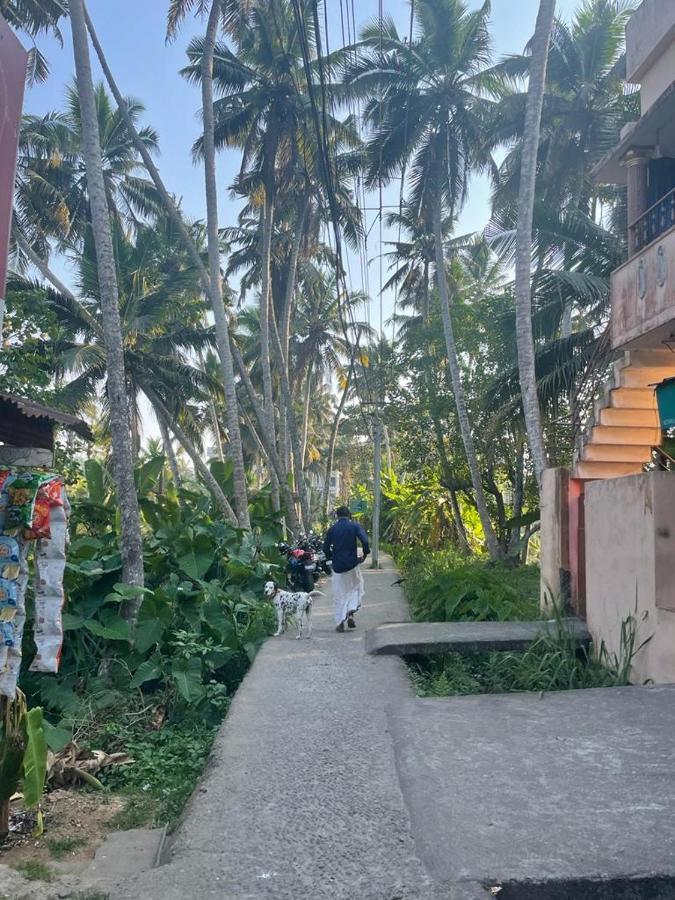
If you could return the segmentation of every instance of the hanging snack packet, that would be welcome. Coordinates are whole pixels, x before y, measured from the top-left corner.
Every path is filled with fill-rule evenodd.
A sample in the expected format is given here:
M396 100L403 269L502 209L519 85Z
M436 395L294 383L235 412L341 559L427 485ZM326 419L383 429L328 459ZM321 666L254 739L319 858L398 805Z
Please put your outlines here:
M52 507L51 516L51 539L40 539L36 545L35 560L36 575L35 592L35 617L34 638L37 651L34 659L30 666L30 671L56 673L59 669L63 639L62 613L64 602L63 580L66 558L67 522L67 510L65 504Z
M16 529L21 530L29 528L32 522L35 502L38 490L43 483L55 477L42 473L29 472L17 476L8 486L9 501L6 511L5 532L10 533Z
M16 607L17 603L17 596L18 590L17 581L0 578L0 611L6 607Z
M6 656L1 660L0 671L0 695L8 697L13 700L16 696L17 682L21 666L22 650L22 640L26 617L25 604L25 595L29 577L28 558L28 551L31 545L23 540L19 540L20 573L16 583L16 606L14 618L12 622L14 635L13 640L13 646L4 648Z
M53 507L63 505L62 494L63 484L61 479L55 477L40 486L37 493L34 505L31 527L24 530L24 538L31 540L50 537L50 526L51 514Z
M13 538L4 535L0 535L0 578L10 580L14 580L18 577L19 571L19 551L17 541Z
M0 640L2 641L2 645L6 648L10 648L14 646L14 628L12 623L0 620Z

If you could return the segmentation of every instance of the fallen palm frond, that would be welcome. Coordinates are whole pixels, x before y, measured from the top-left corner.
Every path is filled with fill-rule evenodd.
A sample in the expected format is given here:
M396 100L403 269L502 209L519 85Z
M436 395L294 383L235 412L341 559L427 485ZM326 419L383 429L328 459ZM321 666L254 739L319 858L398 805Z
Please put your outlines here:
M108 754L100 750L90 750L78 747L76 743L72 742L56 753L48 750L47 763L47 780L50 785L55 786L73 785L80 781L96 788L103 789L103 785L96 776L101 770L112 766L133 764L134 759L124 752Z

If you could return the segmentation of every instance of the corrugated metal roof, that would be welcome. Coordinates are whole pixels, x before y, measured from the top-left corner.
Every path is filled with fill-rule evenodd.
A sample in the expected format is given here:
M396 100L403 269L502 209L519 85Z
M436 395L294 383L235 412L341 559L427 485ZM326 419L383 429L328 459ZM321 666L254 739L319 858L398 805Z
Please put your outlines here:
M23 415L29 418L46 419L55 424L60 425L75 432L90 442L94 439L89 425L82 420L65 412L30 401L16 395L0 391L0 405L4 403L11 404Z

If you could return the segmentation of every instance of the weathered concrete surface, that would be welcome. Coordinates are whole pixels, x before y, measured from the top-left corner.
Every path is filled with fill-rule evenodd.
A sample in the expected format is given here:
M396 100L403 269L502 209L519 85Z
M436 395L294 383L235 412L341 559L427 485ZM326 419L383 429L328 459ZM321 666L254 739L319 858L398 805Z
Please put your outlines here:
M671 686L587 690L540 695L523 694L406 701L390 709L390 722L398 758L402 787L410 808L417 849L434 879L447 885L518 882L661 875L675 877L675 738L675 685ZM562 897L563 895L531 892L528 897Z
M557 635L561 627L581 645L590 643L590 635L584 623L575 617L561 621L497 622L391 623L380 625L368 631L366 637L366 652L375 655L390 655L407 656L422 654L451 652L466 653L495 650L504 651L514 651L525 650L535 639L543 634Z
M403 663L396 659L375 659L364 654L363 630L390 619L405 619L406 609L401 592L391 587L394 571L386 560L384 572L364 571L366 597L357 632L339 635L334 632L329 598L319 598L312 641L294 641L292 634L268 641L237 694L217 742L201 788L196 792L174 839L169 863L110 892L112 900L203 900L396 900L447 900L447 890L438 895L416 853L407 812L400 788L384 707L413 699Z
M106 892L131 876L149 871L157 864L162 842L164 837L164 828L150 829L144 828L109 833L103 843L97 850L93 859L83 874L82 879L84 883L96 886L97 891Z

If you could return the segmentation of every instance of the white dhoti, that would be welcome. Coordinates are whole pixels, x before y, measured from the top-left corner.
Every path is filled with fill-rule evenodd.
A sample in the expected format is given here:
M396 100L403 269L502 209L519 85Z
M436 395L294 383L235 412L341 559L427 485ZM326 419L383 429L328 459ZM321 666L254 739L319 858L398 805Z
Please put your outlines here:
M333 572L331 578L335 615L335 622L337 626L344 621L350 612L356 612L361 606L364 593L364 584L359 564L356 567L346 572L340 573Z

